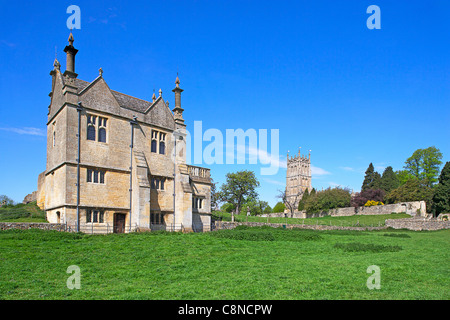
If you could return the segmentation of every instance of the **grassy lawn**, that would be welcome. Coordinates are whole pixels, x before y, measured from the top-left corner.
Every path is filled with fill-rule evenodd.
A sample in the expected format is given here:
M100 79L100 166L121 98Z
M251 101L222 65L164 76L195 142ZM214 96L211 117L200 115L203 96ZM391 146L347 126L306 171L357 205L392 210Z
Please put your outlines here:
M235 230L224 230L208 233L193 233L189 234L157 232L149 233L97 235L72 234L38 230L10 230L0 232L0 299L249 299L253 300L276 299L449 299L450 230L430 232L417 232L400 230L362 231L320 231L263 227L259 228L242 228ZM70 290L65 286L69 275L65 272L70 265L78 265L81 270L81 290ZM366 285L369 275L366 271L372 264L381 268L381 290L369 290Z
M47 222L45 212L40 209L36 204L36 202L32 202L27 204L18 204L14 206L8 206L0 208L0 222L38 222L43 223Z
M247 217L245 214L235 215L235 222L264 222L290 224L324 225L343 226L358 226L367 227L372 226L376 227L385 225L385 219L399 219L410 218L410 215L404 213L394 214L378 215L359 215L336 217L329 216L317 218L309 218L305 219L293 218L278 218L272 217L268 219L267 217L251 216ZM215 211L213 215L215 219L225 221L231 221L231 215L230 213Z

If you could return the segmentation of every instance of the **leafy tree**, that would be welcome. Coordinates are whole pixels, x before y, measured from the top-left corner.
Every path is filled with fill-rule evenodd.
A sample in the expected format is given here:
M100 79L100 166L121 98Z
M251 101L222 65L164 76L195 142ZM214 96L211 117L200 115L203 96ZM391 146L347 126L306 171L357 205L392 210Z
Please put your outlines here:
M270 206L269 204L263 211L264 214L269 214L273 212L273 210Z
M388 166L384 171L382 175L381 180L380 186L382 190L386 193L390 192L390 191L399 187L400 186L400 182L397 175L396 175L391 166ZM369 200L373 200L375 199L371 199ZM378 200L376 201L380 201L382 200Z
M325 190L310 195L305 204L305 209L307 213L316 213L322 211L326 211L332 209L346 207L350 206L351 196L351 190L337 187L335 188L329 188Z
M310 190L306 189L300 201L299 200L298 209L300 211L304 210L305 206L305 204L310 195L309 191Z
M440 165L442 164L442 152L434 146L424 149L417 149L405 162L404 168L412 175L418 179L424 181L429 187L433 186L437 182L437 178L439 174Z
M14 200L5 195L0 195L0 206L5 206L3 205L11 206L15 204Z
M408 180L413 179L417 179L416 177L412 175L406 170L399 170L395 172L395 173L400 184L401 185L405 184Z
M257 200L253 199L250 199L244 203L242 207L242 211L243 213L247 213L248 209L250 209L250 214L253 215L258 215L262 214L267 207L270 207L266 201Z
M218 194L218 198L223 202L230 203L234 205L236 209L236 213L239 214L241 210L242 204L243 204L250 199L257 199L258 197L256 192L256 188L260 186L260 184L255 175L256 174L252 171L245 170L234 173L228 173L226 176L226 183L222 184L220 192Z
M384 190L380 189L368 189L366 190L361 192L352 197L351 202L351 206L356 207L364 206L368 201L384 202L385 193Z
M229 203L226 203L221 206L221 211L230 213L235 210L235 208L233 204Z
M445 213L450 212L450 162L446 162L443 168L439 177L439 183L435 186L434 190L433 201L433 210L436 216L441 213Z
M364 191L368 189L379 189L381 185L381 175L373 169L375 168L371 162L365 173L365 177L360 191Z
M411 201L426 201L427 205L427 209L429 210L431 206L433 194L433 190L429 186L422 182L417 179L410 179L403 185L395 189L388 193L385 197L386 203L410 202Z
M273 213L277 213L284 212L285 208L285 205L281 201L279 202L275 205L273 209Z

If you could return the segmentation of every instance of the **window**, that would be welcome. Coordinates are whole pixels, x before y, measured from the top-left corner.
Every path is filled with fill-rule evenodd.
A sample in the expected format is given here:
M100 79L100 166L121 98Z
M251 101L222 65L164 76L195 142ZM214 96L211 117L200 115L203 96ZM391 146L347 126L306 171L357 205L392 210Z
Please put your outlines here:
M97 183L104 184L105 182L105 171L101 170L93 169L87 169L87 182Z
M165 154L165 136L167 136L163 133L160 133L159 151L160 154Z
M152 140L151 143L151 152L156 153L157 151L157 142L156 140Z
M151 148L151 152L156 153L157 153L157 145L158 135L158 131L153 130L152 133Z
M106 143L106 127L107 119L105 118L99 117L99 125L98 134L99 140L97 141L101 142Z
M202 209L203 207L203 200L204 200L203 198L193 197L192 202L192 208L195 209Z
M106 137L107 129L107 119L102 117L98 117L93 115L87 115L87 139L92 141L96 141L96 136L98 137L98 142L101 142L106 143L106 141L107 135ZM98 134L97 135L95 134L98 130Z
M151 152L156 153L163 154L163 156L166 152L165 147L165 140L166 134L155 130L152 130L151 150Z
M86 223L104 223L104 211L100 210L87 209L86 212Z
M160 190L164 190L165 178L156 178L154 176L151 180L151 189Z
M156 212L151 212L150 217L150 223L153 224L164 224L164 213Z
M88 115L87 118L87 139L90 140L95 141L95 131L96 116Z

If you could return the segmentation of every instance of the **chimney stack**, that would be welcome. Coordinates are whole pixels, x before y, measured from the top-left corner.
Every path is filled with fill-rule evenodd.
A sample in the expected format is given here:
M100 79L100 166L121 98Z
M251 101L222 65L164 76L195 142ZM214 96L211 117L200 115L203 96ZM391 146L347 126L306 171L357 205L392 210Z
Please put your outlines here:
M66 70L63 75L67 75L70 77L76 78L78 76L75 72L75 57L78 51L79 50L75 49L73 45L74 39L72 32L71 32L68 39L69 43L69 45L64 48L64 52L66 52Z

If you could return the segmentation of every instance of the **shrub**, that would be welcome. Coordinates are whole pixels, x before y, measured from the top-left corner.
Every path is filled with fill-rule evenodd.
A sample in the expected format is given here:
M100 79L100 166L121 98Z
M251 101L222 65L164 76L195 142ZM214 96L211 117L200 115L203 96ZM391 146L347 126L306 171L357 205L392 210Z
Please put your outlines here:
M221 206L221 211L228 212L226 213L231 213L234 209L235 211L235 206L233 204L229 203L226 203Z
M365 207L376 206L380 205L384 205L384 203L380 201L368 200L364 205Z
M368 189L366 190L356 194L351 200L351 205L352 207L356 207L365 206L366 203L370 200L380 202L384 201L385 193L383 190L379 189Z
M385 202L388 203L408 202L413 201L425 201L427 204L427 209L432 207L431 206L433 194L433 190L428 186L424 183L416 179L410 179L403 185L398 188L391 191L385 197Z
M285 205L281 202L279 202L274 206L273 211L275 213L279 213L284 212L285 208Z
M350 190L338 187L335 188L329 188L325 190L316 192L315 194L311 194L307 200L305 204L305 209L307 213L316 213L321 211L325 211L336 208L349 207L351 198Z

